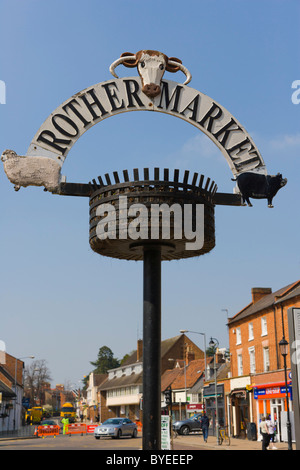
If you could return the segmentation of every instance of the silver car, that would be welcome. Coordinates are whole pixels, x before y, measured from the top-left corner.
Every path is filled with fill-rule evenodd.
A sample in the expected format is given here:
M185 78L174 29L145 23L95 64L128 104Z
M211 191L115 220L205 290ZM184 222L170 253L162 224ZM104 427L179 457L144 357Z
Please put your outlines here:
M113 438L118 438L128 435L134 438L137 437L137 425L133 422L127 418L110 418L95 428L94 435L96 439L100 439L100 437L104 437L109 436Z

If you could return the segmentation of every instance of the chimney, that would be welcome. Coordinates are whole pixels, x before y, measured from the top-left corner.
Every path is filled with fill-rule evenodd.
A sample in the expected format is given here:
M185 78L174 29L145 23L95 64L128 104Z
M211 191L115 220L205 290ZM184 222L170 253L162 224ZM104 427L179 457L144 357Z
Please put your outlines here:
M189 346L188 346L186 351L185 360L187 366L191 361L195 360L195 354Z
M143 340L139 339L137 342L137 362L140 362L142 360L143 354Z
M270 288L262 288L256 287L251 289L252 297L252 303L254 304L265 296L270 294L272 293L272 289Z

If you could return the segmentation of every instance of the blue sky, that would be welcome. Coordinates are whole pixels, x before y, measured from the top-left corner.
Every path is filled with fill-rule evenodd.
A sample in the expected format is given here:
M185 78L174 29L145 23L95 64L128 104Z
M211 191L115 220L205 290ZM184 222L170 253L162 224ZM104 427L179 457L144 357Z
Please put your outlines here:
M181 59L193 76L190 86L211 97L231 112L250 134L261 153L270 174L282 173L289 181L274 199L275 209L269 209L265 200L254 201L254 207L216 207L216 247L212 252L199 258L162 263L162 339L177 335L182 328L203 332L218 339L221 346L228 346L225 308L231 317L251 301L251 287L271 287L276 290L300 278L299 230L300 106L292 103L292 81L300 79L300 5L297 0L223 1L153 1L149 4L134 0L97 1L61 0L0 0L0 79L6 83L6 105L0 105L0 150L11 149L24 156L33 137L45 119L57 106L77 92L96 83L110 79L109 65L124 52L135 52L141 49L156 49ZM56 196L32 187L15 192L5 175L1 162L0 173L0 311L1 315L0 336L10 354L20 357L34 354L37 359L46 359L54 383L77 383L92 367L88 361L94 361L101 346L109 346L118 358L135 349L137 338L142 332L142 263L109 259L95 254L89 247L88 199ZM232 174L224 157L206 136L182 120L158 113L126 113L99 123L83 135L69 153L62 170L68 181L85 183L98 176L126 169L154 167L196 171L214 179L220 191L231 193L233 189ZM119 68L119 76L135 76L135 71ZM181 82L183 76L166 74L165 78ZM202 348L202 336L189 335ZM156 138L149 139L149 129Z

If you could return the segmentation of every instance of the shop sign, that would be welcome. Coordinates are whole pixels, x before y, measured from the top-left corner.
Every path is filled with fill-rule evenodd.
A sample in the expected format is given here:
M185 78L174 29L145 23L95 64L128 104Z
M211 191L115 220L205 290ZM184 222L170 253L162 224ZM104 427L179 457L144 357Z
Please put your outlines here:
M188 404L187 407L187 411L192 412L192 411L196 411L199 412L203 410L203 404Z
M260 399L266 398L264 399L278 398L285 397L286 393L286 387L284 386L276 386L278 387L259 388L261 389L255 388L254 389L254 398L257 399L262 398ZM291 398L292 396L292 390L291 386L288 386L288 392L290 396Z

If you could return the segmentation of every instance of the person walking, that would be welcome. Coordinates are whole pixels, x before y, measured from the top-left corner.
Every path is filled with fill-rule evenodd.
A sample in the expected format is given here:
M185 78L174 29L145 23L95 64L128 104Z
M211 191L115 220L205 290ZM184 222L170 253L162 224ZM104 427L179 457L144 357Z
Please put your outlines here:
M208 434L209 423L209 419L205 413L204 411L203 413L200 420L200 425L202 430L204 442L207 442Z
M269 434L269 445L268 449L271 450L275 449L276 451L277 447L274 445L275 439L275 428L276 428L274 423L271 419L271 417L270 415L267 421L268 428ZM270 446L272 442L272 447L270 447Z
M262 450L267 450L267 449L269 445L269 431L268 424L265 418L266 417L262 417L259 425L261 436L262 434Z

